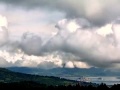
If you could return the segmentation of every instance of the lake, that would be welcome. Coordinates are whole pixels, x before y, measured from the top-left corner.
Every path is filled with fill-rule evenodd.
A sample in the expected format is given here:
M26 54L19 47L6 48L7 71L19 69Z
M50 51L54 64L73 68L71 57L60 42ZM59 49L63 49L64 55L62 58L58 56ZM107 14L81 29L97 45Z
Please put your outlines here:
M104 83L108 85L120 84L120 77L114 76L101 76L99 77L60 77L63 78L72 80L83 81L90 82L100 84L100 83Z

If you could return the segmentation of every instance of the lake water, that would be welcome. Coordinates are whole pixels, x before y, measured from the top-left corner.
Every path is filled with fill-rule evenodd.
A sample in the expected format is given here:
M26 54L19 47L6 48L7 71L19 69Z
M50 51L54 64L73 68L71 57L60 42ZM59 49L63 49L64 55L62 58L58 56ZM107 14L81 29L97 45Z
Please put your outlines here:
M83 77L88 80L85 81L99 84L101 83L104 83L108 85L120 84L120 77L112 76L102 76L98 77ZM80 81L80 78L79 80L80 77L61 77L67 79Z

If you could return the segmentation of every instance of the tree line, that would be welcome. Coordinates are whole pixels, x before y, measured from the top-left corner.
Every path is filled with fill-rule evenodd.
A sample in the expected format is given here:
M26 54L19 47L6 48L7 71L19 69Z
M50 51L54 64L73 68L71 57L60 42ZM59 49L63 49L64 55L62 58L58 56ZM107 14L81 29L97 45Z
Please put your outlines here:
M30 81L23 81L21 82L7 83L5 83L1 82L0 85L0 89L9 89L7 88L12 89L28 89L43 90L118 90L119 89L120 90L120 84L113 85L111 86L107 86L107 85L102 83L102 84L95 86L91 85L93 84L87 86L83 86L78 83L79 84L73 85L54 85L56 86L51 85L49 86L45 84L41 84L36 82Z

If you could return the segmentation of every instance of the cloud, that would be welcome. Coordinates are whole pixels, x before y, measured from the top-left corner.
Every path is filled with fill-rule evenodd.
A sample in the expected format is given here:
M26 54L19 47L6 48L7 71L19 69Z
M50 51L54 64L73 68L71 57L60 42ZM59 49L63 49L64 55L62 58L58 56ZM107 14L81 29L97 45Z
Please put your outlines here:
M109 68L112 67L116 67L115 65L119 63L120 56L119 53L119 48L118 44L116 47L115 41L119 42L119 37L117 38L113 37L117 35L118 34L114 32L118 29L114 29L114 31L111 29L110 25L115 27L119 24L114 23L113 25L109 24L100 28L97 28L91 27L90 23L85 19L81 18L77 18L75 19L64 19L58 22L56 26L58 28L58 32L56 34L49 36L51 37L45 36L49 39L41 38L42 37L33 33L29 33L29 32L23 34L20 41L9 40L9 42L5 44L5 45L1 47L1 58L4 58L10 65L17 66L39 67L43 67L48 68L46 65L51 67L52 68L59 66L57 67L67 67L72 68L76 67L83 68L87 68L91 66L100 67L105 67ZM104 30L108 30L105 33ZM80 62L78 63L76 65L76 62Z
M69 68L76 68L74 67L79 68L88 68L92 67L87 64L87 63L79 61L70 61L66 62L66 63L64 67Z
M77 20L81 20L82 19L65 20L65 19L61 21L63 23L59 23L57 24L58 29L60 29L57 34L46 43L45 47L44 47L46 52L56 52L56 51L60 52L69 53L75 57L73 59L71 55L71 57L68 61L71 59L74 61L81 60L79 61L85 62L89 65L91 66L102 67L115 67L116 63L119 63L120 58L119 55L119 47L115 45L115 40L114 36L116 36L116 33L115 33L111 30L112 24L110 28L109 26L110 24L107 25L100 28L95 28L87 27L87 28L83 25L77 22ZM74 29L71 33L72 26L70 29L68 27L70 22L74 23L73 25L73 29ZM74 65L71 61L69 66L69 64L66 66L74 67ZM76 29L75 29L74 24L79 27L76 27ZM117 38L118 42L120 38ZM104 31L106 30L109 30L105 32ZM100 33L100 32L104 32L104 33ZM68 56L67 54L66 57Z
M83 62L78 61L74 61L74 66L78 68L89 68L91 67L87 64Z
M49 55L41 56L29 55L25 53L19 49L20 50L15 51L17 52L12 52L4 50L0 50L0 59L1 63L0 66L3 67L12 67L10 66L14 67L12 66L23 67L37 67L47 69L59 67L62 68L63 66L63 62L61 58L60 59L59 55L55 55L55 53L50 53Z
M8 25L6 17L0 15L0 27L4 27L7 28L7 23Z
M12 65L12 63L7 62L5 59L0 57L0 63L1 61L0 66L1 67L11 67Z
M6 4L12 7L16 6L18 7L22 7L23 9L23 7L29 10L30 9L43 8L50 11L57 11L61 12L66 13L66 16L70 18L79 17L85 18L87 19L94 24L100 26L105 24L117 18L120 14L119 10L120 8L119 4L120 4L119 0L105 0L107 1L101 0L78 0L80 1L76 0L59 0L55 1L51 0L47 1L49 0L33 0L35 1L30 0L28 3L28 0L19 0L21 1L15 0L17 1L13 0L0 0L2 2L5 4Z
M73 62L69 61L65 64L66 69L67 68L74 68L74 66Z
M112 24L112 30L114 33L115 43L119 48L120 42L120 35L119 37L120 31L119 33L120 27L120 19L116 19L118 20L114 20Z
M21 43L21 47L24 52L30 55L32 54L35 55L40 55L41 51L41 47L42 41L40 37L31 33L24 33L22 37Z
M37 34L41 34L41 37L44 37L46 35L50 35L54 32L56 32L56 29L54 27L56 23L59 19L62 19L65 15L62 13L58 11L52 11L52 12L47 10L41 9L43 8L37 9L33 9L27 10L24 8L18 7L14 7L14 4L13 6L12 4L13 7L12 7L9 5L5 3L6 4L0 3L0 13L7 18L9 31L10 39L19 40L21 37L23 33L27 32L31 32Z
M7 25L7 21L6 17L4 17L0 15L0 46L4 45L7 41L8 39L8 34Z
M96 67L115 68L119 68L120 58L119 50L120 50L119 43L120 45L119 29L120 25L119 24L119 19L115 19L119 17L120 13L118 10L120 9L119 2L118 0L90 0L89 1L85 0L57 0L53 2L53 0L28 0L14 0L0 0L1 4L0 3L0 7L2 13L7 16L9 24L8 28L10 32L8 32L7 27L7 22L5 17L0 16L1 23L0 21L0 47L1 57L4 62L5 59L4 65L13 66L22 66L48 68L61 67L65 66L71 68L75 67L84 68L88 68L92 66ZM55 24L58 20L58 22L55 26ZM65 18L61 20L61 18ZM29 31L26 33L24 32Z
M44 61L42 62L37 66L44 69L49 69L56 68L60 67L61 68L60 66L54 64L54 62L50 61Z

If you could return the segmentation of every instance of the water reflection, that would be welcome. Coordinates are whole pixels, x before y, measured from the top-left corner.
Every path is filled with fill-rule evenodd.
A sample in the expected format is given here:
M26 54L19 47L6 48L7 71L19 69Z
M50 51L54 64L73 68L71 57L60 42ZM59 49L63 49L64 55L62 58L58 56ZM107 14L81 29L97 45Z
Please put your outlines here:
M107 84L107 85L120 84L120 77L113 76L115 77L111 76L102 76L100 77L61 77L63 78L72 80L83 81L87 82L98 83L98 84L103 83Z

